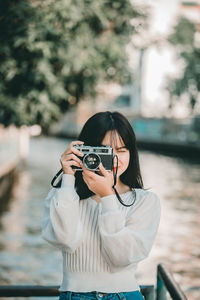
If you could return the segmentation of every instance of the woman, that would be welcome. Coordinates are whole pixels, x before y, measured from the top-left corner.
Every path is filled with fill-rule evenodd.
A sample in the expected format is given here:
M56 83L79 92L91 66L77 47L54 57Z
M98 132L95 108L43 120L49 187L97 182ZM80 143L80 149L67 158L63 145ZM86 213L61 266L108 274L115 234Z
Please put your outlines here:
M127 299L143 299L135 278L136 267L139 262L148 256L157 231L160 217L160 205L158 197L152 192L144 190L141 175L134 131L126 118L118 112L100 112L91 117L84 126L77 141L72 142L60 158L63 174L59 187L51 190L46 199L45 216L43 226L43 238L61 249L63 257L63 279L60 289L61 293L60 299L70 299L74 300L83 299L95 300L100 299L108 300ZM118 158L118 164L115 158L113 165L113 172L105 170L101 163L99 167L100 172L95 172L87 169L80 158L83 153L73 146L77 144L96 146L112 146L115 154ZM75 167L82 168L82 171L77 171ZM116 175L114 187L114 173Z

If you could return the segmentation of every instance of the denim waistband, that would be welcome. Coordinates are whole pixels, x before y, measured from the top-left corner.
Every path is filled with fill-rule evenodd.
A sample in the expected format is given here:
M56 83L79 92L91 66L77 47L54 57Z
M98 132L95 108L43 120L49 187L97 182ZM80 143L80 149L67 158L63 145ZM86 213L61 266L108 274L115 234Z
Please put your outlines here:
M120 300L125 300L128 295L135 295L135 296L139 294L141 298L141 296L142 296L139 290L135 290L137 291L125 292L109 293L93 291L91 292L73 292L69 291L63 292L61 293L65 293L67 297L65 298L68 300L72 300L73 296L75 296L77 298L84 300L88 299L93 300L108 300L114 297L116 297ZM139 299L138 297L137 299Z
M104 300L106 295L106 299L112 298L112 297L116 295L116 293L109 293L93 291L89 292L75 292L67 291L65 292L68 296L67 298L70 300L71 300L71 297L74 296L79 297L83 299L85 298L89 299L88 298L92 299L103 298L104 296Z

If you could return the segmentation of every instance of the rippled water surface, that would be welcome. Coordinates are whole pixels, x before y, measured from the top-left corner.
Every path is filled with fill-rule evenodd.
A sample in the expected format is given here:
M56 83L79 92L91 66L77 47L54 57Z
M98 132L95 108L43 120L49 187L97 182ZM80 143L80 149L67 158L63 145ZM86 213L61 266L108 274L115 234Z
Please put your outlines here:
M162 212L160 227L156 240L149 258L143 261L138 268L138 278L139 284L156 284L156 265L161 262L167 266L189 299L194 300L200 299L200 164L191 161L165 156L144 151L140 151L140 161L145 187L157 193L161 200ZM19 178L14 190L14 194L8 210L1 216L0 225L0 284L36 284L59 285L62 273L60 253L41 239L40 235L44 201L46 195L50 187L50 181L55 172L60 168L59 157L70 142L62 139L41 137L31 140L30 154L26 168L21 169Z

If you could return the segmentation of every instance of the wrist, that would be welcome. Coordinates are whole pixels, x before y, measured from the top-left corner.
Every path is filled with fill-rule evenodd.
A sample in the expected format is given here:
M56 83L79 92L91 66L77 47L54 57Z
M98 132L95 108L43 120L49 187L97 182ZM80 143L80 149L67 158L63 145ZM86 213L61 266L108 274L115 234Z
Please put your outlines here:
M67 175L71 175L74 176L74 173L72 172L67 171L63 171L63 174Z
M68 169L62 168L63 170L63 174L69 175L73 175L74 177L75 172L74 171L69 169L68 167Z
M71 174L66 174L64 173L62 177L62 180L61 187L65 188L63 187L74 187L75 181L75 177Z

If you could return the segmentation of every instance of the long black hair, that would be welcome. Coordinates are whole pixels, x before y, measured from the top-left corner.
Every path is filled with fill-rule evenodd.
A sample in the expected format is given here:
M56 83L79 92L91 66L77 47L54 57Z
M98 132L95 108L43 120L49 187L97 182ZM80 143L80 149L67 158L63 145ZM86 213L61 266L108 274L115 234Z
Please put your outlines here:
M133 129L128 120L122 114L118 112L113 112L108 111L97 113L88 119L88 120L83 127L79 135L78 140L83 141L85 145L100 146L107 132L110 130L112 134L111 137L114 143L115 141L116 133L121 137L126 147L130 153L130 158L128 167L124 173L120 175L121 182L128 186L132 189L137 188L143 188L143 182L140 170L139 160L137 147L135 134ZM83 179L82 172L78 171L75 174L75 187L76 191L81 199L85 199L95 194L91 191L90 191Z

